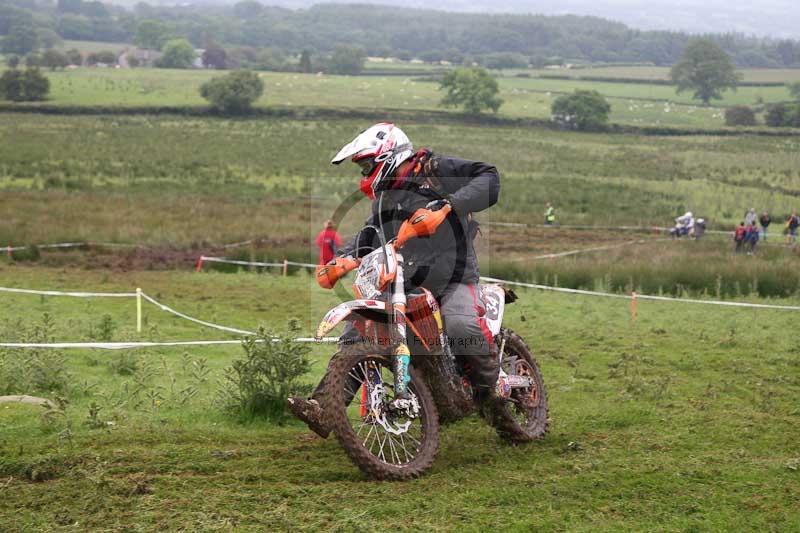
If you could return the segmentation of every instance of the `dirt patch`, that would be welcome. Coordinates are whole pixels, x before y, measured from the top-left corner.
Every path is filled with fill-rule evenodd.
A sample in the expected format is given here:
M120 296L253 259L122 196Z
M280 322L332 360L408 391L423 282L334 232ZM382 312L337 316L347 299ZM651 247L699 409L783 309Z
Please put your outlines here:
M37 262L42 265L53 267L74 267L125 272L147 270L186 270L194 267L201 256L230 257L254 254L260 256L272 254L277 258L283 258L283 250L310 246L308 239L260 239L235 246L220 246L197 244L186 248L174 247L117 247L89 246L65 250L47 251L43 250Z
M477 241L479 253L487 253L494 257L502 257L506 260L523 260L541 255L620 244L636 240L659 237L651 234L628 232L619 232L599 230L586 230L564 229L556 227L550 228L526 227L492 227L483 230L483 237Z
M188 270L194 268L201 255L247 260L251 257L260 261L265 257L278 261L305 249L314 254L313 246L308 238L287 237L283 238L263 238L233 246L229 245L224 246L199 243L186 247L138 247L134 248L94 246L62 250L43 250L37 262L45 266L58 267L74 267L125 272L148 270ZM481 256L516 260L530 259L541 255L620 244L638 239L657 238L653 235L645 233L531 227L500 227L492 226L484 228L475 243Z

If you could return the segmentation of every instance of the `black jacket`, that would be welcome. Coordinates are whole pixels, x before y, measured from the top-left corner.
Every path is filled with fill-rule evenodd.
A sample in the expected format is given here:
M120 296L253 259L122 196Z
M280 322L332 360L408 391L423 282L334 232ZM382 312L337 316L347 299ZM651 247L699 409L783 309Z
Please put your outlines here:
M450 283L477 283L479 278L478 260L473 244L479 225L472 215L496 204L499 198L500 180L497 169L489 164L429 153L422 159L419 172L400 184L383 192L382 202L375 200L372 206L372 214L365 224L380 227L381 218L387 242L396 236L401 224L417 210L438 199L449 199L454 211L432 237L410 241L402 251L406 264L405 271L407 288L424 287L439 296ZM363 257L381 245L376 231L365 230L340 254ZM383 210L379 214L379 204Z

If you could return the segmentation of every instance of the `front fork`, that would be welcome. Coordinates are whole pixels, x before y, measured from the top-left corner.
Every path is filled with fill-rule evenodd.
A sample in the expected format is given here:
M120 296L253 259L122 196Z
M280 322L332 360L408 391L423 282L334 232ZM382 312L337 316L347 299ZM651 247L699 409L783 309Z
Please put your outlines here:
M406 322L407 296L405 292L403 261L402 256L398 254L398 263L397 274L392 287L391 301L390 326L392 345L396 347L392 356L392 365L394 377L395 399L408 399L408 385L410 381L409 369L411 358L410 350L407 344L407 326Z

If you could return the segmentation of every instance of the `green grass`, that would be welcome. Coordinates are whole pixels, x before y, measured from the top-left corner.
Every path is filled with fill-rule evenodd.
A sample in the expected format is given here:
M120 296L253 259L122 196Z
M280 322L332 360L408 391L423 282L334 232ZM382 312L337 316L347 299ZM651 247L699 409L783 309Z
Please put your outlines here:
M761 242L754 256L734 253L734 243L729 235L709 235L699 242L666 240L647 242L561 258L556 261L542 260L532 262L523 255L508 258L508 254L490 254L491 262L484 262L483 273L492 277L577 289L658 295L710 297L716 299L740 299L744 296L779 297L800 296L800 274L797 270L798 249L784 246L784 239L777 231L773 231L767 243ZM644 236L628 235L627 240L640 239ZM587 242L582 248L592 247Z
M376 58L368 58L364 64L364 72L369 73L370 70L390 71L396 71L399 73L403 71L409 71L413 72L424 71L429 71L433 72L438 71L449 67L435 64L421 62L403 61L399 60L383 61Z
M704 128L719 128L724 126L721 107L738 104L754 105L761 102L787 101L789 94L784 87L744 87L735 92L726 92L724 100L714 103L715 108L705 108L697 105L688 93L677 95L671 86L505 77L499 79L501 95L505 102L499 113L503 117L549 119L552 100L560 94L578 89L597 90L610 99L612 106L610 121L623 124ZM441 94L436 83L395 76L379 77L352 77L268 72L259 74L265 84L264 96L257 102L257 106L298 108L311 107L334 108L353 108L383 112L387 110L440 110ZM81 69L47 73L51 80L50 104L74 106L92 106L96 105L128 107L155 106L203 106L208 104L199 95L199 85L220 73L208 71L152 69Z
M640 99L675 102L681 104L694 105L698 103L692 99L691 92L676 94L674 86L635 84L537 78L508 78L502 80L502 85L508 90L514 88L539 92L554 91L564 92L576 89L595 90L608 97L614 97L626 99ZM720 107L739 104L754 105L760 97L764 102L781 101L789 100L790 96L786 87L741 87L734 91L726 91L723 95L723 100L711 102L716 106Z
M0 405L0 530L94 529L113 530L455 529L685 530L791 530L800 520L800 449L797 438L800 351L794 338L797 313L640 301L637 321L631 323L627 302L520 290L521 301L509 309L508 323L533 345L549 388L553 429L544 442L511 449L474 417L446 429L433 472L404 485L367 482L334 442L312 438L300 424L237 423L220 412L216 398L224 370L243 351L236 346L115 352L80 350L54 354L70 374L64 415L16 405ZM188 118L172 116L52 116L0 113L0 245L80 240L134 242L155 248L138 252L42 252L41 265L0 259L0 286L126 292L138 287L168 305L199 318L239 328L282 327L294 317L308 334L338 298L315 287L309 274L190 273L194 259L217 244L265 237L263 245L224 253L249 258L311 258L311 237L355 187L358 177L351 168L329 166L329 157L366 125L360 121ZM557 205L560 223L665 225L688 208L711 219L712 229L730 229L749 206L774 213L773 239L800 194L800 145L795 137L648 137L557 132L536 129L408 122L401 125L420 147L495 163L503 174L501 202L481 219L538 222L546 200ZM732 257L730 243L716 237L700 243L655 243L554 261L531 263L531 255L627 240L625 234L485 228L479 243L486 273L592 289L698 294L798 306L796 251L764 247L757 257ZM0 336L5 342L41 335L45 315L54 321L47 336L58 341L234 339L145 305L145 331L136 333L134 300L78 300L2 293ZM394 79L263 74L268 90L259 105L358 107L386 117L388 108L434 109L438 100L435 84ZM195 88L213 72L81 70L53 73L54 103L78 105L202 105ZM608 84L615 97L613 121L718 126L718 110L648 101L648 85ZM545 117L555 93L591 83L502 78L505 116ZM331 347L314 346L310 385L322 375ZM364 219L364 201L345 217L342 232L352 232ZM10 351L8 357L40 357L36 352ZM92 403L101 408L93 424L87 424ZM741 90L734 98L755 99L758 94Z
M106 42L92 41L68 40L63 40L58 47L63 50L76 49L83 53L92 53L109 50L115 53L119 53L129 48L135 47L133 44L127 43Z
M530 71L531 74L544 76L551 75L564 75L577 78L582 77L603 77L629 79L654 80L669 80L670 67L642 66L612 66L590 67L584 68L564 69L542 69ZM800 81L800 69L752 69L739 69L743 82L785 82Z
M1 206L0 243L22 244L77 240L112 241L185 248L265 237L277 240L273 246L305 242L355 189L358 177L352 168L329 166L329 157L365 125L359 121L234 120L172 117L74 117L7 114L0 116L0 186L5 199ZM666 225L689 208L711 220L713 229L728 229L739 222L746 208L753 206L781 217L796 207L800 189L800 145L795 138L723 137L700 136L675 138L573 133L521 128L409 123L401 124L418 146L428 146L439 152L496 163L502 175L503 190L499 206L481 218L493 220L537 222L546 201L557 204L561 223ZM362 222L367 207L364 202L345 219L345 230L352 231Z
M509 529L630 530L732 530L744 523L756 530L791 530L800 518L797 427L800 356L789 332L797 321L793 312L748 311L640 301L638 321L631 324L626 302L520 291L523 300L509 310L508 323L532 343L548 384L553 429L544 442L513 448L502 444L480 420L470 419L444 429L441 451L431 473L419 480L396 485L366 481L334 442L311 438L299 423L277 428L260 423L242 425L224 417L214 406L215 382L240 349L147 350L137 356L152 369L147 388L161 391L162 401L134 407L112 407L135 379L113 372L108 363L120 355L108 352L73 351L63 354L73 378L65 415L47 424L39 408L0 406L0 471L4 487L0 518L6 529L333 529L402 528L451 530L495 528L499 520ZM138 285L191 314L247 328L263 322L276 325L297 314L308 329L334 299L312 288L308 277L131 272L126 274L1 267L0 284L69 289L126 290ZM27 327L37 323L45 311L55 317L58 340L83 340L84 325L108 312L119 325L117 339L132 339L132 302L82 301L5 295L3 318L19 318ZM148 308L148 339L224 338ZM172 376L178 387L191 382L185 361L205 359L212 372L198 395L184 404L169 392ZM100 430L84 424L92 401L103 407L97 417L116 424ZM321 372L328 350L316 347L314 380Z

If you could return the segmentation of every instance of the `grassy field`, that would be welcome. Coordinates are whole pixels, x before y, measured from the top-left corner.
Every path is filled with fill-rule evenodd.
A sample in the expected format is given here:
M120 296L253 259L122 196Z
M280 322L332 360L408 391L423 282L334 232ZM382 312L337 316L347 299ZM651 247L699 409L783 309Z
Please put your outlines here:
M63 40L57 48L64 50L76 49L86 54L102 51L110 51L115 53L119 53L129 48L133 48L134 44L126 43L103 42L95 41Z
M357 178L351 168L329 166L329 156L365 125L357 121L310 121L191 119L175 117L72 117L8 114L0 118L0 182L5 200L0 206L0 243L18 244L78 240L111 241L163 246L191 247L203 243L224 243L277 235L307 238L354 191ZM689 208L711 220L713 229L730 229L751 205L781 217L797 206L796 195L800 193L800 145L795 138L727 137L700 136L671 138L580 134L520 128L403 123L404 128L419 146L431 146L438 152L494 162L502 172L504 189L499 207L488 215L491 220L538 222L545 201L556 203L561 223L669 225L673 218ZM353 228L360 223L366 204L346 218ZM306 196L305 203L296 204L297 195Z
M545 441L528 446L507 447L476 417L446 428L434 470L422 479L403 484L371 483L350 463L334 441L314 438L297 422L278 427L259 420L243 423L222 412L218 396L226 368L244 353L240 346L147 349L143 351L0 351L0 385L9 393L40 394L63 402L64 410L0 404L0 530L355 530L401 528L440 530L533 529L583 531L666 531L791 530L800 522L800 445L797 441L800 355L795 337L797 312L640 301L637 321L631 321L627 301L519 290L521 301L509 309L508 323L533 345L548 384L553 429ZM137 243L145 248L55 252L30 250L0 257L0 287L112 292L143 288L147 294L189 315L236 328L280 330L293 318L307 335L338 298L317 288L304 270L286 277L233 270L192 272L197 256L206 253L252 259L315 259L311 243L322 224L353 196L358 177L352 168L329 166L330 156L365 126L364 121L194 118L175 116L66 116L0 112L0 246L66 241ZM797 137L717 136L668 137L569 133L530 128L411 122L400 124L418 146L497 164L502 176L501 202L481 220L539 223L546 201L555 203L561 224L666 226L688 209L709 219L711 229L731 230L749 206L773 213L771 242L754 256L734 256L728 236L712 236L701 242L664 242L651 233L485 226L478 241L484 274L577 288L684 295L799 306L798 250L777 245L782 217L800 205L800 142ZM0 341L162 341L236 339L145 305L144 332L136 333L133 299L82 300L0 293ZM577 87L598 88L612 97L615 122L719 127L721 110L696 108L664 86L501 78L505 117L547 117L552 97ZM397 77L353 78L265 73L266 95L259 105L374 109L375 120L392 116L391 108L433 110L439 98L435 84ZM53 103L67 105L202 105L196 88L214 72L80 69L53 73ZM623 243L633 238L647 242L554 260L534 258L541 254ZM368 207L363 200L344 210L340 231L349 235L361 224ZM331 354L330 347L314 345L308 385L318 381ZM746 88L728 98L732 101L781 100L780 90ZM220 245L253 239L254 245L226 250Z
M736 530L744 521L757 530L790 530L800 519L800 448L791 435L797 425L798 357L796 343L787 333L796 321L794 313L697 307L684 304L640 303L638 321L631 324L626 303L522 291L522 302L510 309L508 322L535 346L549 389L553 429L544 442L516 448L505 446L476 418L446 428L439 457L430 475L404 485L367 482L333 442L312 438L300 424L277 427L255 422L243 425L222 415L213 400L223 369L242 351L234 347L190 350L159 349L123 353L79 351L58 354L70 375L65 414L44 416L41 408L6 405L0 409L0 474L4 480L0 519L9 530L42 529L361 529L379 527L452 530L493 528L500 519L510 529L627 530ZM0 267L0 285L114 291L138 286L190 314L245 328L264 323L277 327L296 315L307 332L333 298L310 288L309 277L133 272L129 274ZM50 315L54 339L77 341L90 339L105 314L113 318L113 340L134 339L132 302L3 296L7 331L21 337ZM146 340L221 338L148 307ZM328 351L315 347L313 382L323 369ZM139 405L129 397L137 383L144 387ZM189 385L200 392L187 399L178 392ZM100 410L93 420L88 411L93 402ZM197 379L197 365L208 371Z
M499 116L549 119L552 100L560 94L578 89L598 90L607 97L612 105L611 121L616 123L657 126L665 125L704 128L718 128L724 125L721 107L737 104L754 104L787 100L790 93L783 87L742 87L736 92L725 92L725 99L711 108L698 107L687 92L678 96L670 86L508 77L498 79L504 103ZM426 110L441 109L438 104L442 96L436 83L395 76L383 77L351 77L279 73L260 73L265 85L264 95L258 102L258 106L345 108L372 110ZM157 69L81 69L48 73L52 86L49 104L79 106L101 105L130 107L145 106L201 106L207 104L199 95L198 89L203 82L218 74L210 71L188 71Z
M573 77L603 77L627 79L656 80L669 80L670 67L642 66L605 66L603 67L592 67L569 69L545 70L536 70L531 73L545 76L549 74L567 75ZM800 81L800 69L742 69L738 71L742 76L742 81L757 83L784 83Z
M343 235L355 234L369 209L364 198L339 216L334 214L353 194L358 178L349 169L329 166L327 157L365 125L355 121L234 120L167 117L69 117L8 114L0 126L0 184L4 200L0 205L0 243L14 245L85 241L144 245L144 249L43 252L38 260L47 265L77 265L103 269L190 268L201 254L232 256L239 259L316 261L313 240L325 220L340 217ZM689 209L709 220L711 229L730 231L750 206L774 214L773 236L778 239L784 217L798 206L800 146L794 138L727 137L643 137L562 133L534 129L418 124L401 124L417 143L446 153L495 162L501 171L503 188L499 206L479 218L490 221L539 223L545 202L555 203L561 224L671 226L673 218ZM481 247L486 273L508 278L554 282L570 287L621 290L642 287L649 292L782 296L796 293L798 276L793 250L776 250L731 262L731 244L718 238L705 247L675 247L670 243L587 255L555 262L528 262L539 255L653 237L604 231L525 231L485 226ZM252 246L227 251L220 245L250 240L259 241ZM19 252L14 259L28 261L28 252Z
M552 260L547 259L531 260L533 254L486 252L483 266L485 274L502 279L524 281L577 289L617 292L677 296L702 296L720 299L737 299L743 296L784 297L800 295L800 273L797 268L799 250L785 246L780 235L773 233L766 244L762 241L754 257L743 253L734 255L734 243L729 235L711 235L698 242L663 240L628 234L616 238L624 241L610 244L589 242L573 248L584 249L600 246L611 246L606 250L576 254ZM520 238L520 247L531 246L531 239ZM553 238L565 238L564 231Z
M608 97L636 100L644 100L667 101L691 106L697 101L693 101L691 92L676 94L674 87L661 85L633 84L610 82L602 82L537 78L509 78L503 80L502 86L507 90L513 89L543 92L570 92L575 89L595 90ZM760 100L767 102L788 100L790 96L788 90L784 87L741 87L736 91L725 91L723 100L712 102L713 105L721 107L738 104L754 105Z

